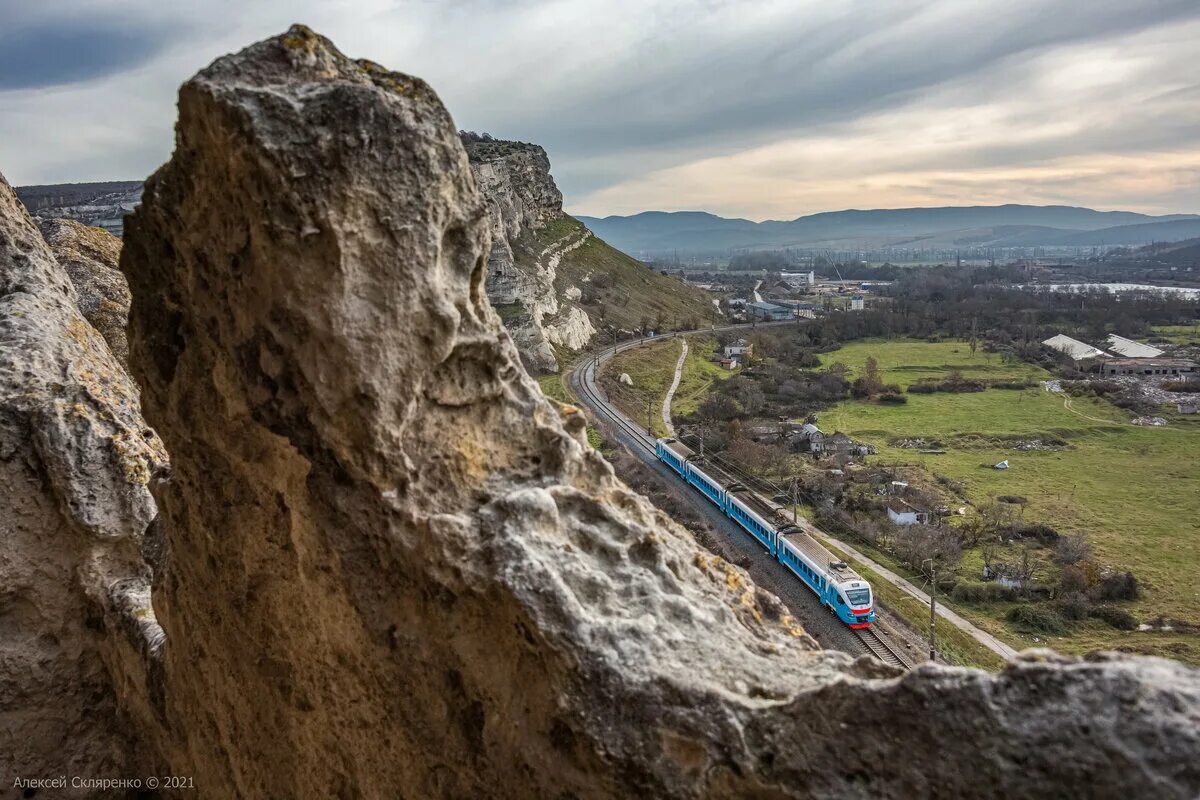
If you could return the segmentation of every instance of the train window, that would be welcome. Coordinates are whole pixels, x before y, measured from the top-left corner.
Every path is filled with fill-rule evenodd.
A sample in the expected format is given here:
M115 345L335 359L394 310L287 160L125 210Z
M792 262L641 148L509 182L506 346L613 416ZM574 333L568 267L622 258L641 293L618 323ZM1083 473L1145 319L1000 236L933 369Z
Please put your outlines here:
M851 605L859 606L866 605L870 600L870 594L868 589L856 589L845 592Z

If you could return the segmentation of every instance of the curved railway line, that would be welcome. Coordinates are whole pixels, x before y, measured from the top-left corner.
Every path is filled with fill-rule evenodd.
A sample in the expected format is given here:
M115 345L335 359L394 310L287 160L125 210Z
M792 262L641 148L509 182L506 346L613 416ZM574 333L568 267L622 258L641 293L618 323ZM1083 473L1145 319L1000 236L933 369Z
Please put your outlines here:
M670 334L648 340L637 340L608 347L591 355L571 372L568 382L583 404L615 428L620 440L637 449L650 461L657 463L657 456L655 451L656 439L610 404L597 385L597 371L600 365L618 353L663 338L674 338L680 334ZM901 647L890 641L891 636L881 635L877 628L857 629L847 629L862 646L863 650L881 662L907 670L914 668L912 657L902 651Z

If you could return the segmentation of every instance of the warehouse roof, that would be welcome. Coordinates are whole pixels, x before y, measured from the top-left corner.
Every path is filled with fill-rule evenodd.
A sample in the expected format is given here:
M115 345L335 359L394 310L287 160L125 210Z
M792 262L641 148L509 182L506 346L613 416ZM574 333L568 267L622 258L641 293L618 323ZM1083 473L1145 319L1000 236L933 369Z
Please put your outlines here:
M1111 351L1122 356L1134 358L1151 358L1164 355L1163 350L1122 337L1112 333L1106 340Z
M1060 334L1058 334L1042 342L1042 344L1050 348L1063 353L1076 360L1089 358L1110 357L1108 353L1085 343Z

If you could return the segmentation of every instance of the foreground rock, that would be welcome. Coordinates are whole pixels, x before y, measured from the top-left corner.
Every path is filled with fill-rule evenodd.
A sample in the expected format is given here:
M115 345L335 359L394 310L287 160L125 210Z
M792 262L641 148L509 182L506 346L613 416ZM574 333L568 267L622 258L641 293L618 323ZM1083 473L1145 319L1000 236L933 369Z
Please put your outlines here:
M135 387L105 342L79 312L80 296L7 183L0 177L0 497L0 732L0 771L9 792L14 777L51 777L63 774L120 774L126 767L134 736L118 720L113 669L132 682L141 669L140 638L126 633L154 623L139 546L156 509L146 484L166 466L161 443L141 418Z
M1034 656L998 676L929 666L899 679L868 661L819 651L742 572L698 550L688 535L623 486L584 440L581 415L542 398L484 296L489 220L448 114L424 82L343 56L308 29L298 29L218 61L182 88L175 155L147 184L144 204L131 221L122 263L134 290L130 343L147 411L173 452L175 478L157 490L166 555L156 575L154 603L168 636L147 747L171 773L195 775L206 796L612 797L1188 796L1200 788L1200 683L1194 670L1160 660L1117 658L1086 662Z
M84 317L104 338L113 354L122 365L127 367L128 355L126 328L130 303L130 295L126 279L119 269L121 240L104 230L67 219L39 220L39 226L53 253L76 289L80 309Z

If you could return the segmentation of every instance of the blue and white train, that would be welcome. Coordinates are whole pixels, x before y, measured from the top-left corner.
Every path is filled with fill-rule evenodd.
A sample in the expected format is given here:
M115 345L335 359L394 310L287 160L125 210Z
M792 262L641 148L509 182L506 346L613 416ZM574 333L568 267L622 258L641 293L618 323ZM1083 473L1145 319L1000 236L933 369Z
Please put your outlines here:
M796 526L770 522L776 514L746 487L734 481L717 479L723 473L697 457L694 452L676 439L657 439L656 452L658 458L748 532L777 560L787 568L818 596L819 600L851 628L867 628L877 619L870 584Z

